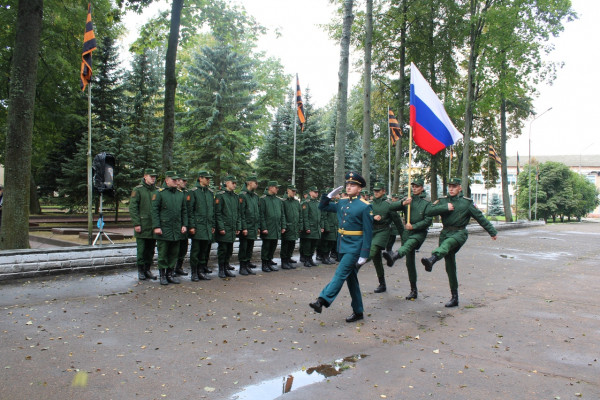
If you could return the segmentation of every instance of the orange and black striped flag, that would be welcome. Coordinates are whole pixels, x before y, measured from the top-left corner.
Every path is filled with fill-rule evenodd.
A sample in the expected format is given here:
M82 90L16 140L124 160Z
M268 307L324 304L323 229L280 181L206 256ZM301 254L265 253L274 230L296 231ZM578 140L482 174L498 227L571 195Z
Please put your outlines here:
M489 155L491 159L495 161L498 165L502 165L502 161L495 149L492 145L489 145Z
M301 93L301 92L298 75L297 76L297 89L296 93L297 111L300 127L302 132L304 131L304 127L306 120Z
M96 42L91 15L91 3L89 3L86 23L85 27L84 42L83 46L81 70L80 78L81 80L80 85L82 92L86 87L89 82L90 83L92 76L92 52L97 49Z
M391 143L393 147L400 138L402 134L399 124L393 112L394 111L388 110L388 118L390 137Z

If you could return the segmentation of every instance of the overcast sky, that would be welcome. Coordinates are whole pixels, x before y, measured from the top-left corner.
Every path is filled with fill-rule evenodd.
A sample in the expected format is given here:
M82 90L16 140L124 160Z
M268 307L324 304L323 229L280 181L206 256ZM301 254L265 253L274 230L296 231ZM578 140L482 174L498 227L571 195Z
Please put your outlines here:
M600 154L600 129L595 121L600 111L600 79L597 71L600 64L600 54L596 41L600 36L600 0L572 0L573 7L579 16L578 20L568 23L560 37L551 39L556 49L547 59L555 61L564 61L565 65L552 86L539 86L539 97L533 102L538 116L552 106L552 109L530 124L531 119L526 121L522 137L508 141L507 152L509 156L519 153L522 158L528 154L528 138L531 125L531 155L587 154ZM270 31L259 43L259 47L270 55L281 59L285 72L294 75L298 72L302 89L310 88L313 103L319 107L324 106L337 92L340 45L329 38L319 25L329 23L336 9L326 0L232 0L241 5ZM149 10L140 18L127 18L129 31L135 35L144 18L155 14L157 10ZM350 84L356 84L360 79L360 73L351 72ZM351 52L352 59L363 55ZM278 38L275 34L276 30L281 34Z

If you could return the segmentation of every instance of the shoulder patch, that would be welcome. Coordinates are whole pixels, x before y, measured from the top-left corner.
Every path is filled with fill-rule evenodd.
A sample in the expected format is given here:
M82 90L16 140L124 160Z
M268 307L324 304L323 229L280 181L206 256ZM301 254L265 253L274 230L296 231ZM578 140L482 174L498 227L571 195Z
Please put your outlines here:
M155 200L157 196L157 195L155 192L152 196L152 200Z
M191 189L191 191L195 191L198 190L198 187L195 187Z
M187 201L190 201L191 197L192 196L188 194L186 198Z
M165 188L162 188L162 187L157 190L160 192L161 192L165 190Z
M219 198L216 198L215 200L215 204L219 204Z
M243 202L243 198L241 197L239 197L239 203L242 204Z
M364 203L370 205L371 203L363 198L361 196L360 200Z
M136 197L137 191L133 190L130 197Z
M302 209L306 209L307 205L306 207L306 204L303 204L302 207Z

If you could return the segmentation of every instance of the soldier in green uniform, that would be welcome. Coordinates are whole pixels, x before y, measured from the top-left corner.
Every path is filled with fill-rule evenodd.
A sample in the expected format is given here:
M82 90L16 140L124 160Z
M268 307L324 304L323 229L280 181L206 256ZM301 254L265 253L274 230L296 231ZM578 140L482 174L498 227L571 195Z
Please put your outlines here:
M390 226L392 223L396 226L398 230L402 230L402 221L397 211L401 209L403 205L401 201L393 203L387 198L385 187L380 181L374 184L374 198L371 204L373 211L373 235L371 243L369 258L373 261L378 279L380 285L373 291L376 293L381 293L386 291L386 285L385 276L382 259L382 252L385 248L389 239L390 231Z
M197 182L188 195L189 225L189 230L192 240L190 254L191 276L191 281L207 280L211 279L206 275L212 272L207 266L215 230L214 205L214 195L210 187L211 174L204 170L197 173Z
M152 233L151 201L152 195L156 190L155 185L157 174L154 169L148 168L144 170L144 176L140 185L136 186L131 192L129 210L132 223L134 227L134 235L136 239L137 249L137 255L136 262L138 269L138 280L152 279L156 280L157 278L150 270L153 261L156 243Z
M301 261L303 261L305 267L310 267L317 266L312 257L315 252L317 245L323 231L321 217L321 213L319 210L318 190L316 186L309 187L309 197L302 205L302 227L300 237L301 238L300 247Z
M418 295L417 283L416 260L415 252L419 249L427 237L428 229L432 222L432 217L427 215L430 206L430 202L426 200L423 187L424 183L423 179L416 179L411 185L412 197L407 200L410 205L411 212L410 221L407 221L402 237L403 245L399 248L397 253L392 255L391 252L384 252L383 255L387 262L387 265L391 267L396 260L406 256L406 263L411 290L409 294L406 298L408 300L416 299ZM407 216L408 206L402 208Z
M257 176L253 175L247 178L245 187L240 193L240 205L241 231L239 237L239 247L238 258L240 262L240 275L255 275L255 272L251 270L257 266L251 263L254 245L259 233L259 197L255 192L258 186Z
M331 252L335 250L337 242L337 235L338 223L336 214L324 211L321 211L321 219L323 222L323 232L317 246L317 260L326 265L330 265L335 263L330 257ZM339 199L339 195L335 195L330 201L336 203ZM334 188L327 188L325 192L329 193Z
M282 200L277 195L279 184L275 181L269 181L267 185L267 194L261 197L259 201L260 224L260 228L262 243L261 253L262 267L263 272L279 271L273 264L273 257L277 246L277 242L285 231L286 223ZM289 270L286 264L281 267Z
M280 256L282 261L282 268L289 267L287 268L295 269L294 263L297 262L292 257L296 241L298 237L301 225L301 212L300 203L296 196L297 188L293 185L288 185L287 190L287 195L283 200L283 209L285 216L286 225L285 226L285 231L282 235L281 240Z
M165 185L152 195L152 224L154 236L157 241L158 255L158 266L160 274L160 282L163 286L169 283L180 283L173 272L177 259L179 251L180 241L187 231L188 220L187 215L187 206L183 192L177 187L177 179L180 179L174 171L166 171Z
M396 241L397 236L401 234L400 233L394 223L393 225L392 223L390 231L390 236L386 245L386 249L384 249L388 252L391 252ZM400 200L400 196L396 193L395 193L390 196L392 202L396 202Z
M215 204L216 232L216 240L218 244L217 252L220 278L233 277L237 276L227 268L233 251L233 245L237 236L241 230L240 205L240 198L234 191L237 184L236 177L229 175L224 178L225 190L216 193Z
M439 238L439 246L432 252L432 256L421 260L426 270L430 272L435 262L444 258L452 296L450 301L445 304L446 307L455 307L459 305L458 292L458 285L455 255L467 240L468 234L466 227L472 217L488 232L492 239L496 241L497 231L485 217L481 211L477 209L472 200L462 195L461 178L451 178L448 184L448 196L443 196L432 204L427 212L430 217L441 215L443 228Z
M186 276L189 274L183 270L183 264L188 251L189 241L188 235L184 235L186 236L180 241L180 245L178 257L174 273L179 276ZM177 181L178 188L183 192L186 199L186 206L189 205L189 200L187 187L188 177L181 176ZM188 208L188 216L190 212Z

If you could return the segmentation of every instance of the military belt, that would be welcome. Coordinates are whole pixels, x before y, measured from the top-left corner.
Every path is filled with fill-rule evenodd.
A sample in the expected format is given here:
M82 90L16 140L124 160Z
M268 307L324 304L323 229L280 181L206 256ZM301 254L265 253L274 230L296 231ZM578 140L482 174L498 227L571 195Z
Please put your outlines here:
M341 235L358 236L363 235L363 231L351 231L342 229L338 229L338 233L343 234Z
M466 226L443 226L443 230L452 231L457 231L462 230L466 228Z

